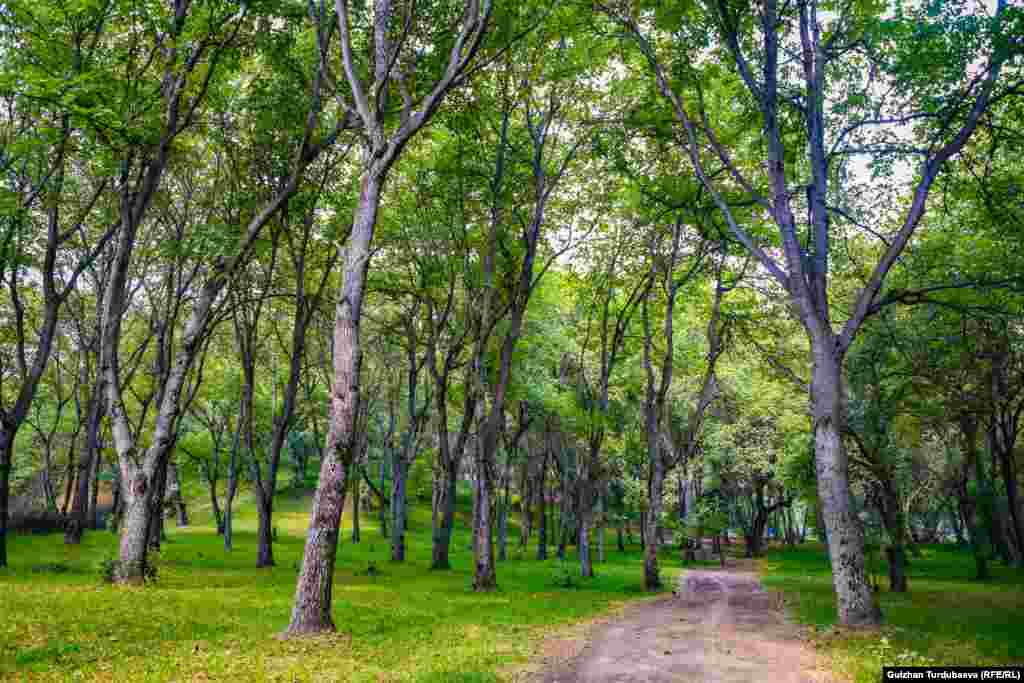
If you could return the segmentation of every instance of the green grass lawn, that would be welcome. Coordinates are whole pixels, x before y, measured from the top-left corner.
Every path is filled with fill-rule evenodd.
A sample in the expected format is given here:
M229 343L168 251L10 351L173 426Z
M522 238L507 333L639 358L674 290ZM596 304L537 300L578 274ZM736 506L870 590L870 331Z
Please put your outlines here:
M1024 572L993 563L993 578L985 583L971 580L974 564L970 553L948 546L924 546L921 558L911 558L908 594L887 592L884 564L879 581L882 585L880 600L886 621L881 631L855 631L834 629L835 611L829 567L823 548L806 544L803 548L775 550L761 563L766 586L783 592L797 619L816 628L815 642L835 664L836 669L859 683L879 680L882 665L902 664L915 665L937 664L946 665L1024 664Z
M255 513L251 503L243 499L237 517L235 550L228 555L200 510L192 527L180 531L168 525L169 537L157 561L158 581L142 589L117 588L101 583L99 564L114 555L117 540L110 532L88 532L81 547L64 547L61 535L12 537L10 544L11 567L0 572L0 680L226 680L250 682L266 680L379 681L491 681L520 665L548 632L608 610L621 601L642 597L640 549L618 554L610 541L607 562L596 566L598 577L573 589L555 587L556 561L538 562L513 550L510 560L498 564L499 591L482 595L471 592L472 567L465 521L469 508L460 511L463 525L453 540L453 572L430 572L430 511L419 505L412 507L406 563L389 563L388 545L366 514L363 520L363 542L350 544L347 525L339 548L334 603L336 636L284 641L273 638L288 622L306 523L308 500L281 497L275 519L280 537L274 548L278 566L269 570L255 570ZM678 573L678 560L666 554L666 575ZM380 569L380 576L365 575L371 562ZM574 554L568 560L578 577Z

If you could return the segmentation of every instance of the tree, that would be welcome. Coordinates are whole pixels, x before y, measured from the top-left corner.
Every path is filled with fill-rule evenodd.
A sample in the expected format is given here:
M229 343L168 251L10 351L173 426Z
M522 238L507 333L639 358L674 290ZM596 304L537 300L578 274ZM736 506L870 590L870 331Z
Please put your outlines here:
M355 428L358 409L361 364L360 325L372 242L386 177L409 142L429 122L449 92L462 82L476 57L488 29L492 8L491 0L438 3L436 17L444 16L441 11L456 8L450 31L447 22L429 25L430 13L409 4L403 17L390 0L375 0L365 16L356 16L372 47L368 65L357 61L353 51L353 27L348 0L336 0L342 65L353 108L362 127L363 158L359 193L343 266L341 288L335 315L330 421L320 478L314 499L302 566L297 583L295 603L287 634L297 635L336 630L330 614L337 541L348 475L359 438ZM433 59L422 65L415 49L416 41L436 41ZM397 127L389 113L396 89L402 100ZM319 32L327 34L326 15L321 10ZM435 78L432 69L441 70Z
M875 624L882 619L864 570L863 537L850 503L849 464L843 445L843 360L866 319L884 305L883 284L923 218L931 189L947 161L964 147L1003 86L999 76L1017 49L1009 36L1018 14L1000 0L994 16L965 29L958 22L967 4L950 2L946 9L933 11L930 5L896 13L890 20L852 2L825 14L816 0L784 4L768 0L756 7L709 1L690 11L661 11L641 22L626 7L602 4L638 45L659 90L682 131L682 143L695 173L734 235L775 279L809 337L813 367L810 392L814 424L818 487L828 534L839 620L846 625ZM862 153L879 162L896 157L919 161L909 204L902 208L893 234L885 239L865 284L853 297L849 317L835 328L829 282L836 232L849 217L848 159ZM745 158L745 143L731 145L733 124L745 125L755 116L764 134L763 176ZM781 255L753 225L744 225L734 209L736 192L757 206L774 222ZM745 96L743 117L736 117L707 98L716 85ZM700 71L696 56L709 32L720 40L722 59ZM670 39L685 62L669 62L657 32L644 30L651 22L659 29L677 30ZM789 51L799 55L800 70L783 69L782 60ZM852 87L837 87L857 72L865 75ZM915 125L910 139L900 135L899 125ZM874 216L867 219L886 224L891 218ZM730 71L715 71L720 63ZM936 84L936 71L945 79Z

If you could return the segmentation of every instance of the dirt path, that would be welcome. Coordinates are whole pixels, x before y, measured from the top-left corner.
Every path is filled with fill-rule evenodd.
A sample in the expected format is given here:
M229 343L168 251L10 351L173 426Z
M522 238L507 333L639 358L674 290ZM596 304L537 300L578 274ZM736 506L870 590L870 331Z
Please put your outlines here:
M818 663L812 649L800 639L799 629L785 618L776 596L763 591L754 573L729 569L717 571L691 571L684 574L679 590L673 597L631 607L620 617L593 629L586 645L571 659L557 664L534 679L545 683L696 682L733 683L759 681L802 683L831 680L825 671L815 670Z

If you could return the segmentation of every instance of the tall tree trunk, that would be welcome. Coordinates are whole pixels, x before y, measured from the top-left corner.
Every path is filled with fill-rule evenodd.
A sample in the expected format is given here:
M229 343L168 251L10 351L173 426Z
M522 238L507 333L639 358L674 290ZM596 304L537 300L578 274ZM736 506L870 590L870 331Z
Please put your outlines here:
M863 536L859 522L852 508L850 496L848 459L840 436L843 417L842 411L841 358L837 357L833 343L830 347L822 340L812 338L814 362L811 392L814 427L817 485L829 541L828 547L837 602L839 622L849 626L878 624L881 618L881 612L875 600L865 569Z
M405 541L407 502L407 478L409 466L403 455L396 452L392 467L392 484L390 505L391 513L391 560L395 562L403 562L405 558Z
M216 480L212 481L208 480L208 488L212 510L218 535L224 536L225 530L225 525L224 516L220 507L216 488L217 484Z
M529 540L532 535L534 515L534 500L536 496L533 484L534 480L529 474L529 460L527 460L521 482L523 486L523 494L521 500L521 509L520 548L524 549L528 546Z
M890 545L886 548L886 552L890 585L890 592L908 592L908 586L906 568L906 557L905 540L906 526L899 500L892 480L882 482L881 498L882 518L890 539Z
M141 585L148 571L147 553L151 527L151 506L155 491L148 483L148 478L140 471L132 471L122 465L122 500L123 512L120 531L119 558L115 568L115 583Z
M969 533L970 543L975 560L977 580L986 580L990 577L988 565L988 561L991 550L991 543L984 509L987 503L984 464L977 447L978 425L975 416L965 413L959 416L959 424L963 441L964 462L962 467L959 492L962 513ZM969 494L968 485L972 472L975 478L977 495L973 497Z
M380 169L368 168L363 177L360 197L346 251L341 293L336 309L333 352L334 377L332 382L330 423L318 485L314 496L302 565L297 583L294 607L286 634L297 635L336 630L331 614L334 572L341 519L348 479L358 442L356 431L360 399L360 372L362 357L360 333L361 313L370 258L370 251L384 179L390 160Z
M115 533L119 532L123 515L123 510L124 506L123 501L122 484L120 470L115 464L113 469L114 475L112 498L112 505L110 515L110 521L108 525L108 529Z
M546 456L542 464L537 489L538 500L537 559L542 561L547 559L548 553L548 546L547 502L546 478L547 461Z
M9 493L10 475L13 459L13 430L9 430L6 425L0 425L0 569L8 566L7 554L7 537L9 513Z
M386 455L382 455L379 469L379 490L381 494L378 501L379 509L379 526L382 537L389 538L388 519L388 507L384 501L384 493L386 489L387 460ZM394 424L389 432L389 438L394 429ZM389 449L391 445L386 445L385 451Z
M651 468L648 493L648 507L643 525L644 559L644 590L653 591L660 590L662 586L658 563L659 543L658 538L658 529L662 505L665 474L663 462L660 454L650 458ZM658 448L656 440L649 448Z
M492 533L492 502L491 497L494 490L493 475L488 463L484 462L482 457L478 456L476 476L474 482L474 490L475 498L473 527L474 541L474 578L473 587L475 591L491 591L497 588ZM483 445L474 450L478 453L482 450Z
M189 524L189 520L186 506L181 489L181 483L178 468L176 464L172 463L168 467L168 485L171 496L171 502L176 514L176 523L178 527L187 527Z
M165 538L164 526L165 512L165 503L167 487L168 464L165 460L157 473L155 480L155 485L151 500L150 511L149 548L156 551L160 550L162 540Z
M88 509L91 491L92 475L95 469L95 462L99 453L99 446L98 442L103 411L103 390L102 377L98 377L88 401L86 436L86 444L80 455L77 467L77 491L72 509L65 528L65 544L75 545L80 543L88 521Z
M572 504L572 497L570 494L568 483L567 467L564 467L560 477L560 495L559 516L557 557L561 560L565 560L567 547L570 536L571 515L569 514Z
M1018 491L1017 473L1016 464L1014 460L1014 453L1012 449L999 448L997 452L1006 489L1009 512L1010 527L1012 531L1017 551L1017 565L1024 563L1024 516L1021 512L1021 504Z
M449 467L442 474L443 493L439 502L439 524L433 529L432 548L432 558L431 569L446 570L451 568L449 554L454 521L455 503L457 484L457 468Z
M641 510L640 515L639 528L640 526L640 544L642 550L646 550L647 519L648 519L646 510Z
M224 528L223 537L225 551L231 551L233 547L233 504L238 488L239 456L241 434L243 427L241 418L236 424L228 465L228 476L225 494L224 513L223 522Z
M87 517L90 528L96 530L101 528L101 518L98 506L99 490L99 476L102 471L103 464L102 453L98 450L93 462L93 473L91 477L92 482Z
M273 530L272 526L273 504L273 499L262 491L262 486L256 485L256 491L258 524L257 533L257 551L256 568L267 568L275 566L275 562L273 554Z

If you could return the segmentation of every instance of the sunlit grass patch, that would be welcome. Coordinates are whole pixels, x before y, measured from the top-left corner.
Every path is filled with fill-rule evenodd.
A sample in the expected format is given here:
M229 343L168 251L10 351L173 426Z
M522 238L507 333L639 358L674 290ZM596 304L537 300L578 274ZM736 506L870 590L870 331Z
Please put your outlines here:
M0 679L131 681L209 680L256 681L492 681L525 661L546 634L641 595L642 557L638 547L620 554L609 537L607 562L596 565L598 577L564 590L553 585L558 560L535 562L532 548L498 564L499 591L477 595L471 590L472 562L467 529L458 529L452 541L452 572L430 571L430 510L417 503L411 510L406 563L389 562L389 542L378 533L375 515L363 515L363 542L351 544L348 512L339 548L333 614L339 633L321 638L276 640L288 622L303 545L309 499L286 494L279 497L274 569L255 569L255 513L250 498L241 498L236 513L235 549L228 554L202 511L192 516L198 523L184 530L168 526L169 537L157 559L157 581L149 587L123 589L101 583L99 566L116 552L116 536L104 531L87 533L82 547L65 547L59 535L14 537L10 546L12 566L0 574ZM679 571L676 553L666 553L663 561L669 576ZM40 565L61 565L61 571L32 571ZM571 554L567 566L578 572L575 556ZM510 534L511 548L518 542L518 531ZM380 571L373 576L366 572L371 563Z

